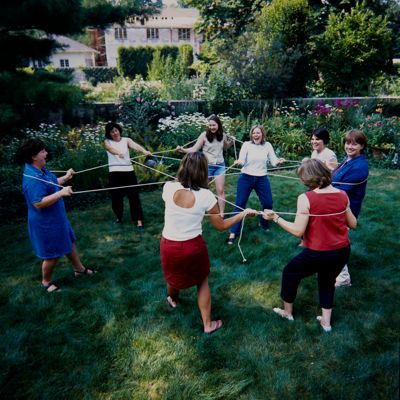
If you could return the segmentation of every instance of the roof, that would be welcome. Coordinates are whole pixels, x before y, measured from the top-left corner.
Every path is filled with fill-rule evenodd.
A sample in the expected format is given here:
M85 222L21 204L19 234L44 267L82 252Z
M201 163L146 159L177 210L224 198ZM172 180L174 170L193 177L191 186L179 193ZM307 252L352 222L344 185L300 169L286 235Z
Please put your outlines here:
M70 53L89 53L87 52L95 53L99 53L98 51L92 48L72 39L65 36L58 35L54 35L53 38L59 43L64 46L64 48L57 51L57 53L63 52Z
M168 7L164 7L160 13L152 15L145 17L145 22L142 26L141 21L144 18L140 16L135 16L128 19L126 23L126 27L167 28L175 27L186 28L193 28L196 22L198 22L200 16L199 11L195 8L188 8Z

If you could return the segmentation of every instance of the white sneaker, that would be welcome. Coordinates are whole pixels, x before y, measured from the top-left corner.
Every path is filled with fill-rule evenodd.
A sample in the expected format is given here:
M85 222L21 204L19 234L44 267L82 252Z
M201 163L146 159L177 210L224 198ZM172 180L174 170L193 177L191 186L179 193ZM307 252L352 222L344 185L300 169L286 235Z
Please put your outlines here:
M343 281L338 281L338 279L335 283L335 287L348 286L352 286L351 279L346 279Z
M276 307L272 310L277 314L281 316L281 317L286 319L290 321L294 321L293 315L289 314L286 314L286 313L283 309Z
M322 320L322 316L317 316L316 318L320 323L321 326L325 333L326 332L330 332L332 331L332 327L330 325L328 326L322 324L321 321Z

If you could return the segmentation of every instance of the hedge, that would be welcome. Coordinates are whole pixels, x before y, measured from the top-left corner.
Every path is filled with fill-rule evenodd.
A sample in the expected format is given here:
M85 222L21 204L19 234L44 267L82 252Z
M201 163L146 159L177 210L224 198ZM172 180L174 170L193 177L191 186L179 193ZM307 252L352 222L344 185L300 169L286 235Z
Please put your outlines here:
M97 85L97 83L109 82L113 82L114 78L119 75L118 72L117 68L113 67L86 67L88 68L83 68L83 71L85 75L86 79L94 85Z
M160 49L161 53L161 56L165 58L169 56L175 60L178 56L179 50L179 46L160 46L156 47L150 46L126 47L121 47L118 49L117 68L120 75L134 79L136 75L140 75L146 80L148 69L153 59L153 55L156 49Z

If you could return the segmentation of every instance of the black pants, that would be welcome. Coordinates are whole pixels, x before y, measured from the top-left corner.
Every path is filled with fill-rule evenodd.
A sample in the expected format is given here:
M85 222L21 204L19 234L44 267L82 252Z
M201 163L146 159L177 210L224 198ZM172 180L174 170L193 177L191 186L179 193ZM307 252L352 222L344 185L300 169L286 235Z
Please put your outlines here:
M282 277L281 298L288 303L293 303L296 297L298 287L302 279L317 273L320 305L323 309L332 309L335 289L335 281L337 276L348 261L350 253L350 246L341 249L329 251L317 251L308 249L304 249L301 253L292 259L283 270Z
M144 221L142 207L139 196L139 191L137 187L111 190L112 208L117 218L122 221L124 204L124 195L128 197L130 208L131 219L135 222L139 220ZM112 187L135 185L137 184L137 179L134 171L129 171L125 172L109 172L109 186Z

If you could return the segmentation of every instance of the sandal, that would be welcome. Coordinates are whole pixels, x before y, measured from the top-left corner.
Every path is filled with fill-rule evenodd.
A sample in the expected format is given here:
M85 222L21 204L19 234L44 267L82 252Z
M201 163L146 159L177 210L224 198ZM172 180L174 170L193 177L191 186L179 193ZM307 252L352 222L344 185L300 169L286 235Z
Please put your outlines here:
M54 283L53 282L49 282L49 284L45 285L43 284L41 285L44 290L48 293L56 292L61 291L60 287ZM49 289L54 288L51 290Z
M169 307L173 308L173 309L177 307L177 303L171 296L167 296L166 300L168 305L169 305Z
M223 326L223 321L221 320L216 320L211 322L212 329L209 331L204 331L205 334L209 335L214 333L218 330Z
M284 310L280 308L276 307L272 310L277 314L281 316L281 317L286 319L290 321L294 321L293 315L289 314L286 313L285 310Z
M236 237L237 236L231 237L229 236L226 241L227 244L229 245L233 245L235 241Z
M84 267L84 269L85 270L81 271L74 270L75 277L83 275L93 275L97 273L98 271L93 269Z

